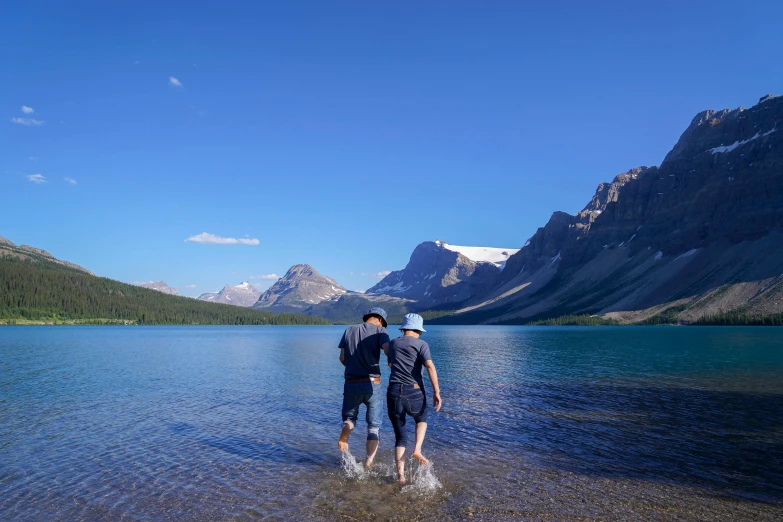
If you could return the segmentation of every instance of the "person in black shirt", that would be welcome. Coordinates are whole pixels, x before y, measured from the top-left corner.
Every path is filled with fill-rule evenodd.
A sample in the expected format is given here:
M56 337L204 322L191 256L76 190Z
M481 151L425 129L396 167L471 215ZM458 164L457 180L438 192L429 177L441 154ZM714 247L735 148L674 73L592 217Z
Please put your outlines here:
M365 468L371 467L379 445L379 432L382 418L380 386L381 380L379 361L381 349L386 355L389 347L389 337L386 331L386 312L381 308L372 308L363 318L363 323L347 328L339 344L341 363L345 366L344 379L344 393L342 409L343 426L338 442L338 447L343 453L349 450L348 439L355 426L360 405L364 404L366 408L367 435Z

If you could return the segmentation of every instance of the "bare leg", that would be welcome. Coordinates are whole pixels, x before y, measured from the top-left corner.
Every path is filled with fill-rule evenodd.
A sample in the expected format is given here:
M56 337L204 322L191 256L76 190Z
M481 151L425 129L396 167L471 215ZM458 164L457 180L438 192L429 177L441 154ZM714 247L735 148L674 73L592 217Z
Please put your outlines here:
M348 441L350 434L354 427L354 424L350 421L345 421L338 441L338 447L341 452L347 452L349 449Z
M395 447L396 464L398 476L398 483L403 486L406 484L405 475L405 461L404 457L406 449L403 445L403 447Z
M416 434L415 447L413 457L417 459L421 465L425 465L430 462L422 455L421 450L424 440L427 428L427 422L420 422L416 424Z
M378 449L379 445L379 440L372 440L368 439L366 443L366 454L365 469L370 469L372 465Z

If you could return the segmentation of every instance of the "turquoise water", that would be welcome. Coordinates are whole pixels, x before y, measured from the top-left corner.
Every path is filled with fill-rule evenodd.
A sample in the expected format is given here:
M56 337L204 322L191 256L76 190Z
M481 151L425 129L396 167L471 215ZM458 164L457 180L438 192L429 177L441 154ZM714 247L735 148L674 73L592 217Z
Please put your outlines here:
M402 490L392 481L393 433L384 418L378 468L370 475L342 464L335 443L340 430L341 370L336 347L343 329L338 327L0 327L0 520L278 520L471 519L780 520L783 515L783 330L758 328L614 328L432 327L426 335L439 371L444 404L440 414L432 414L424 451L434 466L410 477L414 486ZM351 447L355 458L363 458L363 413Z

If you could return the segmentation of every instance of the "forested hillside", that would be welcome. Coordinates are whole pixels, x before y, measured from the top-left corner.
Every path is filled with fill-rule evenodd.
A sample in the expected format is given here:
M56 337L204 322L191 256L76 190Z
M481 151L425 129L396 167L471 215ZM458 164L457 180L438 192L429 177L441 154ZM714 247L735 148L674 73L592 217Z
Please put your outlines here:
M167 295L156 291L86 274L79 270L44 260L34 262L4 255L0 260L0 321L18 320L77 320L104 319L114 321L128 321L140 324L212 324L235 325L274 325L329 324L328 320L297 314L279 314Z

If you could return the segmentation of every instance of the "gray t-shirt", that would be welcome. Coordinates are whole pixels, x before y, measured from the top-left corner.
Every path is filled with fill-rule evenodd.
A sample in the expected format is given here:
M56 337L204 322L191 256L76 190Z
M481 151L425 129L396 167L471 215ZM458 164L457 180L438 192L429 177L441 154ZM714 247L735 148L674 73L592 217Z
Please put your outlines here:
M384 344L389 343L390 338L385 328L364 322L346 329L338 347L345 350L344 354L345 362L345 379L369 377L381 377L379 363L380 353Z
M430 348L426 342L420 339L402 336L393 340L390 344L389 355L389 359L391 363L391 375L389 381L390 384L417 384L423 388L422 367L426 361L431 360Z

